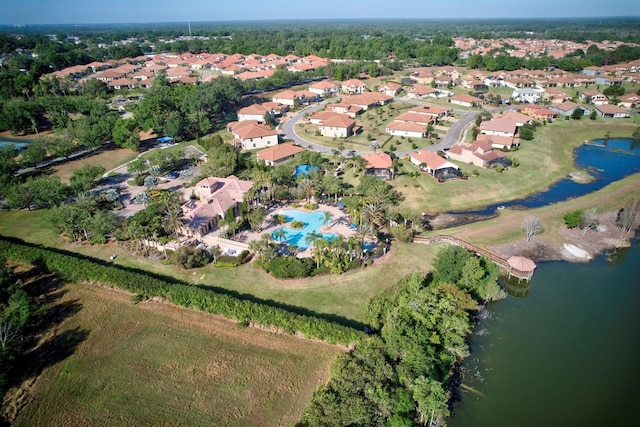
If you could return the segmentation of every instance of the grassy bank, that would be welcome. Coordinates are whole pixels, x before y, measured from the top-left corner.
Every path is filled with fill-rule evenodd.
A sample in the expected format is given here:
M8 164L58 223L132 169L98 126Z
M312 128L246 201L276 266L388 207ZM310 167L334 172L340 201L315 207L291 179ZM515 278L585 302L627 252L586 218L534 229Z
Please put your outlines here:
M558 120L554 123L539 127L532 141L522 141L520 150L508 154L521 162L519 167L510 169L501 174L493 170L485 169L462 163L457 163L463 172L471 174L475 171L479 172L479 177L471 177L466 181L459 180L451 181L441 184L425 173L416 178L403 173L390 183L405 195L404 208L415 213L424 212L432 214L453 210L462 210L483 206L500 201L512 200L544 189L553 183L564 178L575 169L573 154L573 149L588 140L603 137L607 132L612 136L630 137L636 127L631 122L612 119L592 121L584 119L579 121ZM406 160L401 163L404 172L415 172L418 170Z
M212 425L291 425L309 401L314 388L328 378L328 366L339 350L327 345L240 327L210 315L155 302L145 302L133 307L127 294L104 288L85 285L64 285L56 304L62 307L72 305L80 307L76 313L65 320L56 332L59 337L81 333L84 338L67 358L45 369L33 389L33 400L21 412L12 425Z

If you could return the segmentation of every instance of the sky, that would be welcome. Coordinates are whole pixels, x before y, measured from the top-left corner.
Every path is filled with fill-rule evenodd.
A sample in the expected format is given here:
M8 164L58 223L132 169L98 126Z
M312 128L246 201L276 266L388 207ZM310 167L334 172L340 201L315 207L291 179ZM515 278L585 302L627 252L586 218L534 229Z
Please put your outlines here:
M640 0L536 0L532 2L521 0L316 0L89 0L0 0L0 25L71 24L134 23L258 20L291 19L336 19L409 18L413 19L498 18L543 18L629 16L640 16Z

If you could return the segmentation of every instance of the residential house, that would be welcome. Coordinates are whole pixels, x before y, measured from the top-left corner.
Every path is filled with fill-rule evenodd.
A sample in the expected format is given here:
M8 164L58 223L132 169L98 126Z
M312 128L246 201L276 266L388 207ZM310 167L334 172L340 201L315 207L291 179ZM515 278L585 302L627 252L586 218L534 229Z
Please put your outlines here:
M500 76L494 75L490 75L486 77L485 76L484 83L490 88L495 88L504 87L506 86L505 79Z
M341 87L342 92L352 95L357 94L362 94L366 92L367 88L365 84L360 80L358 79L348 79L350 80L343 81Z
M481 81L477 80L473 78L467 78L462 80L461 85L466 88L475 91L485 91L489 89L489 86L485 83Z
M385 131L389 134L395 136L401 136L421 138L425 136L426 132L426 125L415 122L407 121L395 121L387 124Z
M558 118L558 112L536 104L527 104L519 110L523 113L535 119L542 120L552 120Z
M333 112L337 113L344 114L354 119L356 116L364 111L364 109L358 106L352 105L345 103L333 103L327 105L326 109Z
M446 176L460 176L459 167L456 165L441 157L435 153L427 150L420 150L411 154L410 158L410 162L420 169L439 179L439 180Z
M601 93L596 90L588 90L583 92L580 96L580 101L588 103L595 105L604 105L609 103L608 97Z
M412 80L421 85L428 85L432 82L435 77L435 73L430 70L417 70L419 71L412 72L409 77Z
M279 135L277 130L272 129L268 126L257 123L254 121L248 120L239 122L231 129L235 137L235 145L243 149L249 149L264 148L277 145L279 141Z
M610 118L629 118L630 116L629 112L623 108L616 105L606 104L598 105L594 107L597 112L601 117Z
M323 97L329 97L337 95L340 91L340 87L335 83L327 80L323 80L313 84L309 86L309 91L314 93Z
M589 114L589 110L586 108L572 101L566 101L560 104L550 106L549 109L555 111L564 116L571 116L576 108L582 110L584 116L585 115Z
M273 110L261 104L254 104L244 107L237 111L238 121L254 120L262 124L265 120L265 116L269 116L274 120L274 114Z
M435 117L430 114L425 114L417 112L408 111L397 116L394 120L396 122L411 123L415 123L426 127L429 124L435 122L437 116Z
M345 138L354 134L356 129L356 124L355 120L345 115L340 114L329 118L325 120L323 120L319 127L319 130L322 136L329 137L336 137Z
M273 95L272 100L274 102L276 102L293 107L304 103L304 97L300 94L292 90L287 90L279 92Z
M392 178L394 174L393 167L393 162L389 154L383 153L370 153L363 156L363 157L367 162L365 169L365 175L370 175L378 177L384 179L388 179Z
M446 152L447 157L453 160L470 164L480 167L486 167L500 164L504 166L510 166L511 162L506 158L506 154L493 148L490 144L484 141L477 141L468 145L454 145L451 149Z
M432 117L434 122L441 118L449 115L453 110L442 107L425 104L420 104L410 109L408 112L413 113L425 115Z
M243 202L244 196L253 186L253 182L241 180L232 175L226 178L209 177L202 180L195 185L194 192L198 199L192 199L181 206L184 214L185 224L178 232L183 235L200 238L208 232L233 209L235 215L239 204Z
M351 97L345 98L342 101L343 104L346 104L359 107L366 111L367 110L376 106L380 106L389 103L393 100L393 97L377 92L367 92L360 95L356 95Z
M482 105L483 101L479 98L471 95L465 94L457 94L459 95L454 95L450 97L448 101L450 103L467 107L474 107Z
M509 118L503 117L495 118L488 121L483 121L480 125L480 133L491 135L496 135L500 136L513 137L517 131L517 126L515 121Z
M566 101L572 100L572 95L565 90L560 88L547 88L544 93L543 98L549 100L551 104L561 104Z
M395 96L402 87L402 85L398 83L392 82L388 82L380 86L378 90L379 92L389 96Z
M422 99L426 97L438 98L442 92L437 89L421 85L413 85L407 94L407 97L413 99Z
M487 134L478 134L475 142L487 143L493 148L499 150L510 150L515 147L520 147L520 138L513 136L491 135Z
M297 154L305 150L293 143L284 143L259 151L257 154L257 159L264 161L267 165L272 166L278 165L292 159Z
M633 93L628 93L630 94L625 94L619 97L619 101L618 105L628 110L637 109L640 105L640 95Z
M524 88L517 88L512 92L511 98L518 102L535 103L540 102L540 101L544 92L544 89Z
M442 76L438 76L434 78L434 80L435 88L444 89L452 87L455 83L450 76L442 75Z

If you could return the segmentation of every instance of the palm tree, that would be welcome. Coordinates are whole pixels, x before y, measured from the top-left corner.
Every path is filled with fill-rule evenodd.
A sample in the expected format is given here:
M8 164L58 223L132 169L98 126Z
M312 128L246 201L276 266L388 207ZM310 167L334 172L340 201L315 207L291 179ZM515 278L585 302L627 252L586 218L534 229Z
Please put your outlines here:
M273 238L276 240L280 241L281 243L286 240L287 236L287 233L285 229L283 228L277 228L273 233Z
M104 199L113 205L115 204L115 202L119 200L120 193L119 192L116 188L108 188L104 193Z
M184 226L185 222L182 210L178 208L174 208L166 210L162 220L162 225L166 232L178 235L178 231Z
M305 242L307 245L307 247L311 246L315 246L317 241L321 238L321 235L314 230L306 235L305 238Z
M353 237L349 237L346 243L347 249L348 249L350 258L350 262L353 261L354 256L353 254L355 250L358 254L359 254L361 250L361 246L359 241Z
M374 236L372 227L368 224L360 224L356 230L356 237L360 243L362 249L364 245L365 240Z
M333 214L331 212L327 211L323 211L324 216L323 219L323 225L326 227L333 218Z
M315 187L315 183L309 177L305 177L300 180L299 185L302 190L305 194L307 201L309 201L311 197L315 194L316 189Z
M372 228L376 227L381 229L385 224L385 214L384 209L381 203L369 203L364 205L362 214L365 220L367 220Z

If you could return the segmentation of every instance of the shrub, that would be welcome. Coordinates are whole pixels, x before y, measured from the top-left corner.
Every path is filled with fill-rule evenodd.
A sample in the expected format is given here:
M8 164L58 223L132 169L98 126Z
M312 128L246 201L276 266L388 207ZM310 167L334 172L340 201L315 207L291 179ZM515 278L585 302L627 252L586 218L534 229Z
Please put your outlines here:
M291 278L299 278L311 276L314 267L313 260L309 258L299 259L293 256L280 256L282 257L277 257L270 261L262 263L263 268L274 277L282 279Z
M210 261L209 254L204 250L199 248L195 248L191 246L182 246L175 251L172 257L174 263L182 268L187 269L202 267Z
M580 225L581 220L583 212L583 210L577 210L575 211L569 212L564 215L564 219L565 225L569 228L575 228Z
M296 229L300 229L304 228L305 224L303 221L299 221L295 220L297 221L293 221L289 224L291 228Z

